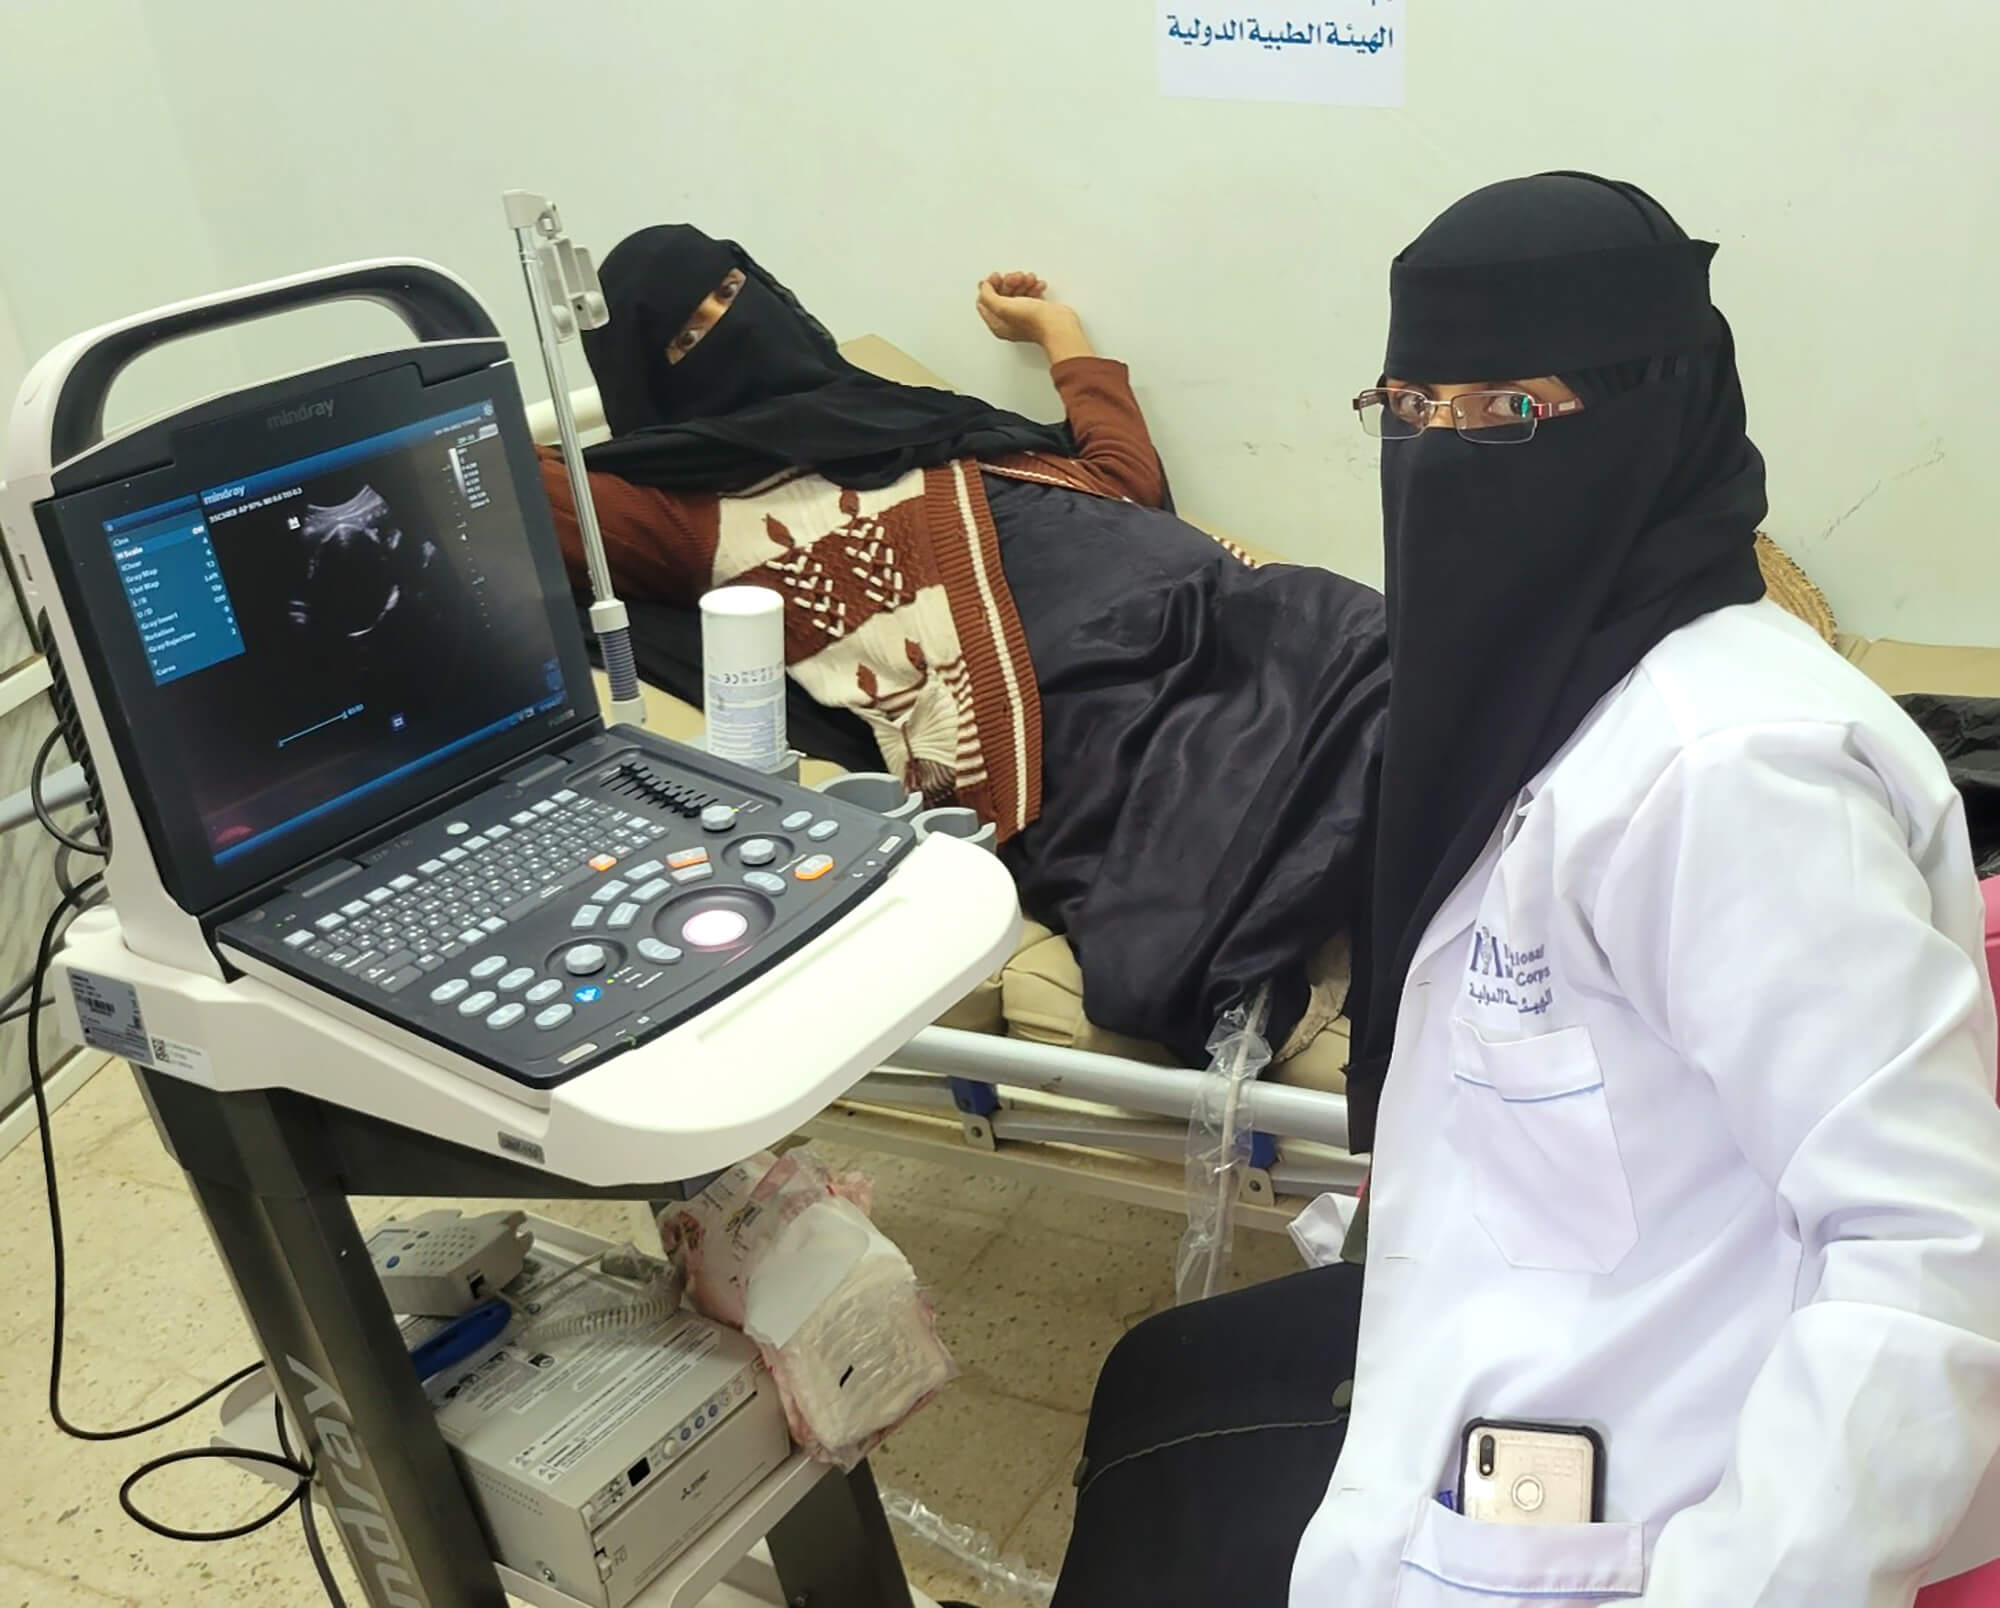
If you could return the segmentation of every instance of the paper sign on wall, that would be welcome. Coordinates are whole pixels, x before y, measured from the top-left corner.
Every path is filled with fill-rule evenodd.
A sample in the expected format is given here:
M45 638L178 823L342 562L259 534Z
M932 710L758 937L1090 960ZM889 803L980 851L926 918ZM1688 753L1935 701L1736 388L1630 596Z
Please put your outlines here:
M1156 30L1161 93L1171 96L1387 107L1402 106L1404 98L1404 0L1325 0L1309 9L1278 14L1192 9L1200 0L1156 5Z

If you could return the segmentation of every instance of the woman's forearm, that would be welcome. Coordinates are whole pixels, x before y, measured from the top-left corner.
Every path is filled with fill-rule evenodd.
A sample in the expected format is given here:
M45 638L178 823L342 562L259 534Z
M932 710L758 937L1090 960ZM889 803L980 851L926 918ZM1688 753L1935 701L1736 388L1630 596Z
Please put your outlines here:
M1037 338L1051 365L1073 358L1097 355L1083 328L1080 318L1073 309L1062 305L1051 305L1046 309Z

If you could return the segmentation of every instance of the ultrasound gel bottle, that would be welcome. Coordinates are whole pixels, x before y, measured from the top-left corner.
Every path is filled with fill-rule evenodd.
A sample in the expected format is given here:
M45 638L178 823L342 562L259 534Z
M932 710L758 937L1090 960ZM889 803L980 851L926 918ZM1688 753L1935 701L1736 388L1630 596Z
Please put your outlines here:
M788 757L786 724L783 601L777 592L761 586L730 586L711 591L700 600L707 751L768 775L782 769Z

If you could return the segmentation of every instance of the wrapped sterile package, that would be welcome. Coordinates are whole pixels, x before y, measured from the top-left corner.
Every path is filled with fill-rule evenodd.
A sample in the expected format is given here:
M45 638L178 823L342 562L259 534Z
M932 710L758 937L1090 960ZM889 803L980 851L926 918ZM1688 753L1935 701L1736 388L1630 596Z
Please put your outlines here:
M933 1312L906 1257L868 1220L865 1180L834 1176L808 1148L781 1156L763 1152L719 1175L696 1200L667 1207L659 1217L663 1243L684 1261L690 1299L703 1315L739 1328L761 1346L781 1395L796 1443L814 1456L850 1470L892 1430L941 1391L956 1375L956 1366L935 1331Z

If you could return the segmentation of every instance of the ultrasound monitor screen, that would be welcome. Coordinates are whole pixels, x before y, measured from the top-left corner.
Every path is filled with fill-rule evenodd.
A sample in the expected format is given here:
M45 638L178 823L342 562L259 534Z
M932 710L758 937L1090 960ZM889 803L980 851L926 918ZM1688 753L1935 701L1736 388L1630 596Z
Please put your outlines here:
M212 861L221 866L566 702L565 682L542 581L531 553L494 403L487 399L100 523L152 684L129 690L133 718L172 733L180 782L189 792Z

